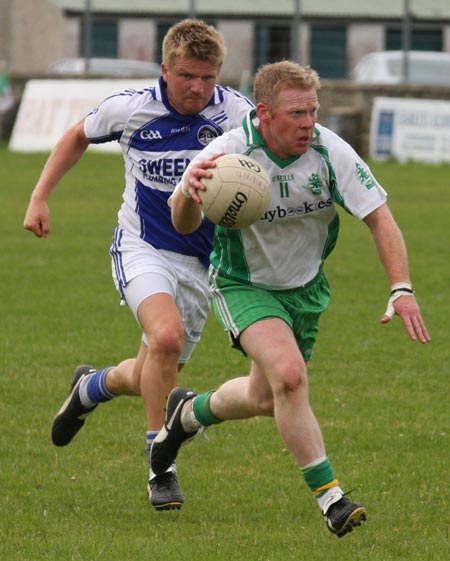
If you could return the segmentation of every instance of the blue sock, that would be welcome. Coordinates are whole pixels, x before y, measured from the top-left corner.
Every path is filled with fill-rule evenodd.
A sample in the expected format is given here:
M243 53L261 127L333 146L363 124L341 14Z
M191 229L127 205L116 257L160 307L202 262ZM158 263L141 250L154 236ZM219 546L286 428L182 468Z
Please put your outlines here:
M113 367L112 366L107 368L100 370L91 375L88 380L86 386L86 393L87 397L91 402L96 403L100 403L108 401L112 399L117 396L108 391L106 387L105 381L106 375Z

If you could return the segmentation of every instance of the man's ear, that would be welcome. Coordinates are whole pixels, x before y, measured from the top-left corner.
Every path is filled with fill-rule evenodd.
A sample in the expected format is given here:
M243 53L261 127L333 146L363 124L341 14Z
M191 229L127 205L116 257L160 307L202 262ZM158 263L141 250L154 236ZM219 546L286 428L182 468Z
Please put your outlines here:
M166 81L166 77L168 70L168 69L167 65L163 62L161 64L161 73L164 81Z
M271 113L267 105L267 104L261 102L256 105L256 113L261 122L262 122L266 123L271 117Z

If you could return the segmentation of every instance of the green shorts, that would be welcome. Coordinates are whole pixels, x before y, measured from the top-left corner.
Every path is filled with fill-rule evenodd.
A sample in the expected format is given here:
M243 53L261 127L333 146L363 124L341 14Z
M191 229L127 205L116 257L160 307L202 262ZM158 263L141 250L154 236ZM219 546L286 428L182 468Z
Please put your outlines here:
M270 318L279 318L285 321L293 331L299 348L306 362L312 358L314 344L317 338L319 318L329 305L330 293L328 282L325 273L321 270L314 279L304 286L295 289L281 290L268 290L245 284L223 276L217 275L215 270L210 276L210 286L213 297L213 305L215 313L224 328L229 334L232 346L244 352L239 343L240 334L248 327L259 320Z

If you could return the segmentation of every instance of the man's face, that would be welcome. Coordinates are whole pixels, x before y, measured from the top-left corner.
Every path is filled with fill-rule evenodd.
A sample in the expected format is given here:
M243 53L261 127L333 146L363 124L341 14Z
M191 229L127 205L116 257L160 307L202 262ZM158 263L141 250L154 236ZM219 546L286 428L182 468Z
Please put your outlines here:
M285 159L291 156L301 155L307 151L311 143L317 118L317 113L319 106L316 89L303 90L290 87L280 91L275 108L271 110L264 104L260 103L257 107L257 113L261 122L260 131L269 149L281 159Z
M162 65L162 76L167 85L167 94L170 104L181 114L188 115L197 113L201 111L205 108L212 96L217 80L219 72L219 66L210 62L187 57L179 57L171 64L170 69L164 62Z

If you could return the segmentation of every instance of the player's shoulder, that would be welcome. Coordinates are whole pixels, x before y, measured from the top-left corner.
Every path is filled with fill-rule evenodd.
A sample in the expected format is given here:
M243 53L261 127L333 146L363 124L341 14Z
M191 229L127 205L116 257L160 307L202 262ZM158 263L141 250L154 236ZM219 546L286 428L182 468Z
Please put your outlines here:
M207 148L209 155L220 153L245 153L247 148L246 137L243 127L237 127L226 131L221 135L211 141Z
M315 126L314 137L314 141L318 143L326 143L331 144L335 143L339 144L344 141L341 137L329 128L316 122Z
M249 109L254 106L253 102L246 96L242 93L229 86L223 86L218 83L215 87L215 101L218 103L234 103L238 102L248 106Z
M328 154L330 158L334 156L343 157L347 155L353 157L354 153L354 149L349 143L336 133L330 129L316 122L314 134L311 146L319 152L319 153Z
M247 146L247 139L244 127L240 126L230 130L223 134L224 138L230 140L231 142L235 142L241 144L243 149Z
M130 116L136 113L149 112L154 111L150 102L156 98L154 88L150 87L141 89L127 88L113 93L105 99L87 115L87 121L91 122L95 126L106 121L110 123L120 123L120 127L124 127L126 122L130 119ZM155 104L156 111L158 111L160 103Z
M148 87L139 89L131 88L127 88L117 92L108 97L105 101L110 101L114 103L123 104L138 105L148 103L149 101L156 100L157 96L155 87Z

